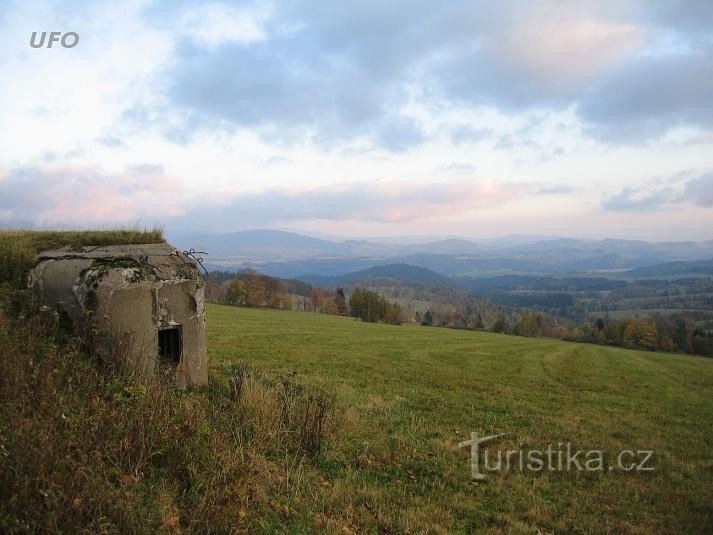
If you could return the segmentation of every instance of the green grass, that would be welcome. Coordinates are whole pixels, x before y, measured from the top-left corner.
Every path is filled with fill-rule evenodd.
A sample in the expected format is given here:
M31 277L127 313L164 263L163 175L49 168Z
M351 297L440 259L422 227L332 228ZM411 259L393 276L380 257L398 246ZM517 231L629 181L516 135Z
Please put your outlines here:
M213 370L240 361L274 372L296 372L303 381L334 391L339 411L331 423L328 448L316 467L324 485L309 492L284 490L291 507L304 513L290 518L294 530L324 525L369 531L453 532L474 531L509 532L704 532L713 530L713 360L479 332L420 327L365 324L351 319L305 313L258 310L208 305L209 354ZM497 445L503 448L543 449L570 441L576 449L603 449L608 460L621 450L655 449L654 473L590 472L557 472L490 474L487 483L470 483L468 454L458 450L458 442L467 439L470 431L511 434Z

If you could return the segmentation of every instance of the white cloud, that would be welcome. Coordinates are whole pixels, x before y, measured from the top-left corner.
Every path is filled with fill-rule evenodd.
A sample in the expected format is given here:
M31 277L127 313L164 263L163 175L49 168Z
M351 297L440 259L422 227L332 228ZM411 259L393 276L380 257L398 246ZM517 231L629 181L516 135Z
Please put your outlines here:
M231 42L246 43L264 40L266 36L264 22L269 16L269 10L266 6L258 7L243 7L239 8L220 3L211 3L189 8L180 15L177 25L178 32L185 34L206 46L213 47L225 42Z
M699 33L707 25L685 10L648 9L646 3L586 2L575 7L547 1L514 5L457 0L444 6L427 1L384 3L337 3L326 0L275 3L130 0L120 3L98 0L78 9L73 2L6 2L0 48L0 96L0 170L5 168L3 222L98 222L150 216L178 222L181 211L203 206L191 222L228 231L247 224L250 213L266 225L285 220L308 226L331 220L337 229L361 224L375 233L417 232L424 226L445 233L482 228L511 230L516 221L536 233L565 220L567 231L582 231L625 214L651 225L647 208L667 206L669 216L683 205L704 214L710 207L707 180L641 188L652 175L671 176L684 168L713 169L710 71L713 51ZM79 32L82 41L75 49L29 49L29 33L46 28ZM340 197L368 200L368 209L331 212ZM19 185L22 178L28 190L37 189L42 205L32 205ZM695 232L691 217L686 226L673 224L670 232ZM149 180L144 162L162 166ZM709 8L691 6L705 21ZM181 189L161 187L160 175ZM597 209L603 200L620 211ZM49 193L67 203L57 207ZM685 197L685 202L673 203L670 196ZM674 127L689 133L672 135Z

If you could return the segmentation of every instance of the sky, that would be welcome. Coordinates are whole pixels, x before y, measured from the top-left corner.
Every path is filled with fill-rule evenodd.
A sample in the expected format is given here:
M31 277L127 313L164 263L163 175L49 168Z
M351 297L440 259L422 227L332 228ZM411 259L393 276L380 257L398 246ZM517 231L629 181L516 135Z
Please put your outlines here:
M126 225L161 225L172 233L224 233L254 228L277 228L347 237L441 235L485 238L511 234L662 240L713 240L713 4L710 0L522 1L359 1L295 0L290 2L143 0L0 1L0 228L102 228ZM77 32L80 42L72 48L30 46L32 32Z

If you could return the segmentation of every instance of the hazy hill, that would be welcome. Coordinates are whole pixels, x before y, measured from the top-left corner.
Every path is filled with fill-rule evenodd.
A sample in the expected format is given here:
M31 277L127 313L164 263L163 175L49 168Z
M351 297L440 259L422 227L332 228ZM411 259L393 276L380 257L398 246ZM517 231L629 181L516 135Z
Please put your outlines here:
M336 276L380 265L401 263L421 267L444 275L491 276L506 274L552 274L585 273L597 271L622 271L671 262L706 260L713 257L713 242L668 242L652 243L634 240L586 240L563 238L534 241L519 237L490 240L483 243L461 238L437 239L425 242L409 242L405 237L402 243L385 243L367 240L339 240L310 237L298 233L263 229L216 235L169 236L169 241L182 248L193 248L208 252L207 262L214 266L233 269L253 266L267 274L283 277L291 277L308 275Z
M228 261L246 259L258 260L263 259L279 259L302 258L335 254L336 244L332 242L295 233L275 230L251 230L227 234L182 236L169 237L172 243L182 248L192 248L207 252L210 260L219 259Z
M713 275L713 259L708 260L669 262L652 266L637 268L627 271L621 274L631 277L665 277L695 275L697 274L704 275Z
M339 276L328 277L315 275L301 276L301 280L318 286L331 287L378 279L390 279L405 282L443 286L453 286L453 281L449 278L430 270L421 267L405 264L391 264L377 266Z
M347 258L377 258L381 259L424 252L448 254L473 254L485 252L488 248L473 241L462 239L446 239L422 243L400 244L396 243L388 244L365 240L350 240L336 241L310 237L292 232L264 229L244 231L227 234L203 235L184 235L170 236L171 242L182 248L191 248L208 252L211 262L225 265L238 264L242 262L270 262L292 260Z

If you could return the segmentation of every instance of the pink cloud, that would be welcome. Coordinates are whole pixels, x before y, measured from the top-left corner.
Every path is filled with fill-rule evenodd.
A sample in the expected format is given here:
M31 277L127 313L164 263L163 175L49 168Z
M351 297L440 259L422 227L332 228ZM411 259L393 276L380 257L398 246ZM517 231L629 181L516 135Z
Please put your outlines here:
M531 9L531 16L519 17L513 24L497 46L503 56L513 63L534 73L556 79L588 77L620 58L626 57L645 43L646 33L643 28L630 24L599 19L589 14L575 13L560 9L554 10L540 7Z
M140 219L157 219L179 215L183 212L179 206L183 191L182 181L165 173L161 167L130 168L120 173L106 173L94 166L57 165L21 168L11 171L0 178L0 217L7 222L18 222L57 226L118 223Z

